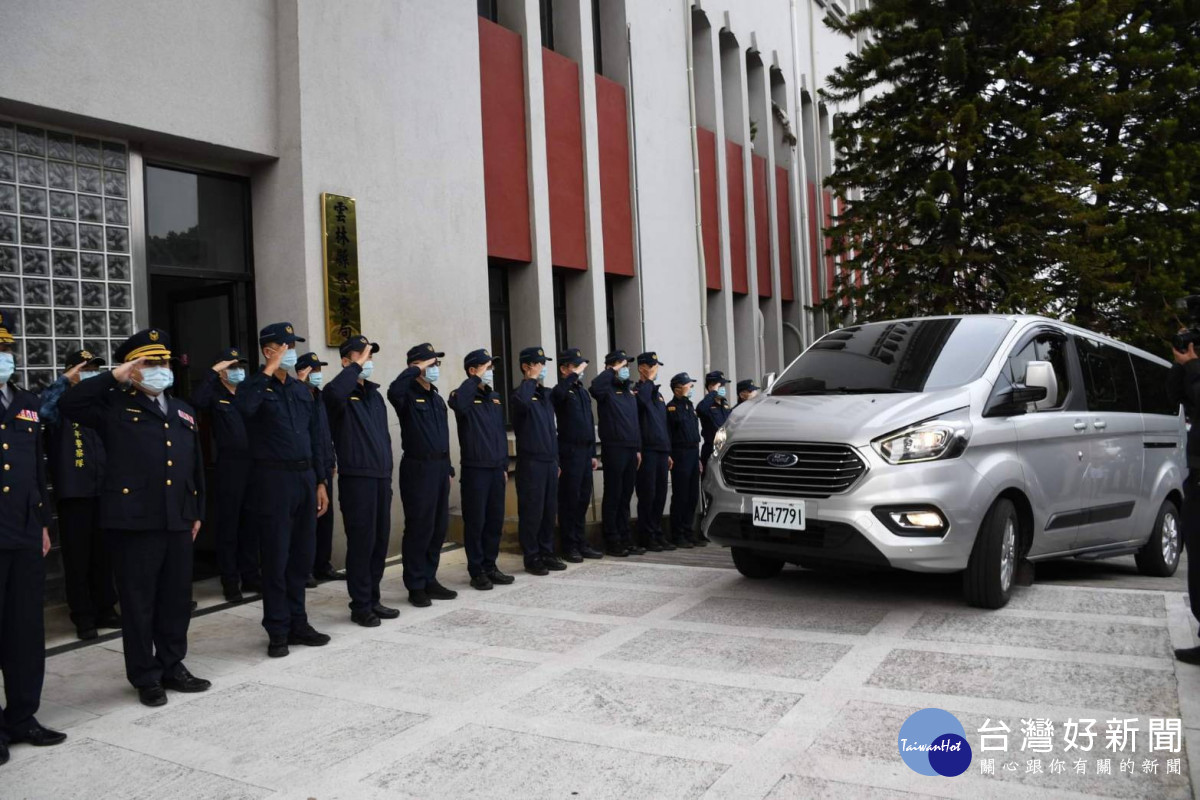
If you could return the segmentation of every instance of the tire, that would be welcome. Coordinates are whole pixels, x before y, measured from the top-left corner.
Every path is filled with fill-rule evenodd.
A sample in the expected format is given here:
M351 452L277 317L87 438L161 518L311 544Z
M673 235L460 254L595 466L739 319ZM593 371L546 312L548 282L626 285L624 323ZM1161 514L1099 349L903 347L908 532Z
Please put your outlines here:
M753 579L767 579L775 577L780 574L785 564L784 560L770 557L742 547L734 547L730 549L736 569L744 576Z
M1153 530L1148 541L1134 557L1140 574L1157 577L1171 577L1176 571L1183 545L1179 511L1174 502L1165 499L1156 518Z
M1010 598L1017 566L1020 524L1016 509L1010 500L1000 499L992 506L980 527L964 576L963 585L966 602L970 605L990 609L997 609L1006 605Z

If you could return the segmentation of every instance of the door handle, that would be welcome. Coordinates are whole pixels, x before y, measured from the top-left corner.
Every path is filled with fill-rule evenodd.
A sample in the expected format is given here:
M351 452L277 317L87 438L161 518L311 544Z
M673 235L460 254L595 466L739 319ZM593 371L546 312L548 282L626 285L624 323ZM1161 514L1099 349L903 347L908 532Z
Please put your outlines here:
M1097 419L1093 423L1094 427L1099 430L1106 429L1107 425L1106 421Z
M1081 421L1076 421L1074 424L1074 430L1079 431L1084 431L1087 426L1085 422Z

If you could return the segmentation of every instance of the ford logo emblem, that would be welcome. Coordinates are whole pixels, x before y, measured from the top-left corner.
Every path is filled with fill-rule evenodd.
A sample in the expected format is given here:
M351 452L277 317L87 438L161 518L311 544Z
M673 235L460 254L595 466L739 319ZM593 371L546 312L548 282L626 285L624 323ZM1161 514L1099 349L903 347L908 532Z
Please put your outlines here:
M799 462L799 458L795 453L779 452L770 454L767 458L767 462L770 466L777 467L789 467L794 466Z

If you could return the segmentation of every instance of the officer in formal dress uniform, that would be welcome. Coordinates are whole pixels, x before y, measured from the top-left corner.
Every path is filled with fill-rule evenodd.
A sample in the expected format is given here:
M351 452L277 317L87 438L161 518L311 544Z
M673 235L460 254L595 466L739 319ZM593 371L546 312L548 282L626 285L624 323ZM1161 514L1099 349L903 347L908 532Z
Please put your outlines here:
M166 332L153 328L135 333L114 352L114 360L121 363L112 370L69 388L58 403L65 418L98 431L108 456L100 504L101 526L106 530L113 559L123 619L123 648L127 676L144 705L157 706L167 703L166 689L183 692L206 691L211 682L193 677L184 665L190 620L193 543L201 527L205 506L204 466L193 406L164 393L171 383L170 346Z
M393 457L385 402L378 384L370 381L374 367L372 358L380 346L357 334L340 345L342 370L322 391L332 429L339 468L339 485L343 520L347 539L346 568L352 621L365 627L378 627L381 619L396 619L400 612L381 603L380 584L384 571L391 529L392 471Z
M645 549L633 541L629 520L629 507L641 462L641 436L637 402L630 379L628 357L622 349L605 355L605 368L592 382L589 390L597 402L599 413L599 435L603 450L604 481L603 526L607 554L619 557L644 554Z
M524 556L525 568L530 574L544 576L550 571L565 570L567 565L554 554L554 528L557 509L557 484L559 473L555 417L549 389L544 386L548 358L541 347L528 347L519 352L519 361L523 379L512 394L513 422L517 448L517 484L520 542Z
M268 656L288 656L289 645L324 646L331 638L316 631L308 621L305 604L305 586L314 559L316 520L328 512L328 493L320 479L327 471L317 406L310 389L287 373L297 365L296 343L304 341L288 322L277 322L261 329L259 341L266 364L262 371L249 377L238 390L235 403L245 420L254 464L250 481L250 508L260 533L263 592L263 626L269 635Z
M655 552L677 549L665 538L662 528L662 520L668 489L668 477L671 464L671 442L667 424L667 410L658 386L655 382L661 363L654 352L644 352L637 357L639 380L635 387L641 431L642 456L636 483L638 502L638 538L642 547Z
M45 578L45 556L49 551L49 500L44 463L38 397L11 383L15 368L13 349L15 342L0 314L0 674L4 680L5 702L0 708L0 766L9 761L9 744L26 742L41 747L63 742L67 735L41 727L35 718L40 702L45 664L43 611Z
M57 404L65 391L80 381L98 376L105 360L85 350L68 353L65 363L66 372L40 394L40 418L49 433L50 450L48 459L56 497L60 547L63 561L67 604L79 640L97 639L98 627L121 628L120 618L114 610L117 598L110 555L99 520L99 498L103 482L105 453L100 435L89 427L61 419Z
M477 590L490 590L494 583L511 583L512 579L498 570L497 561L503 529L508 457L506 431L501 396L494 390L493 362L498 361L485 349L470 351L463 361L467 379L449 395L448 404L456 415L462 473L460 482L464 541L471 584Z
M346 579L346 573L334 569L332 565L332 545L334 522L334 496L333 479L337 472L337 462L328 411L323 399L323 385L324 375L321 368L329 364L321 360L314 351L299 356L296 367L296 379L309 387L316 403L320 441L324 451L323 461L325 465L324 475L319 477L319 481L325 484L331 510L317 519L315 551L313 569L306 587L313 588L321 582Z
M672 496L670 513L671 519L671 538L677 547L694 548L694 518L700 490L700 426L695 409L691 401L695 379L685 372L676 374L670 381L673 397L667 405L667 421L671 442L671 472Z
M566 561L579 564L585 558L602 559L603 553L590 546L586 537L585 522L593 491L593 472L598 466L595 442L595 428L591 398L581 380L588 363L578 348L568 348L559 355L559 379L551 393L556 417L560 473L558 483L558 515L561 546Z
M700 458L700 473L703 477L714 448L714 439L717 432L724 424L731 412L727 397L727 380L720 370L708 372L705 378L706 395L696 406L697 415L700 419L702 443ZM698 527L694 533L695 544L702 547L707 545L709 541Z
M738 403L739 405L752 399L757 396L758 392L760 391L760 387L756 386L752 380L745 379L737 382L737 387Z
M236 392L245 379L247 359L239 348L231 347L220 352L213 366L193 392L192 403L196 409L207 412L216 451L213 486L215 531L218 565L225 599L234 602L244 600L242 592L261 592L258 532L250 517L247 494L252 465L245 422L235 405Z
M449 600L456 598L458 593L440 585L436 576L449 519L449 486L454 474L450 461L447 407L436 388L443 353L434 350L430 343L422 343L409 349L406 358L409 366L390 385L387 395L400 420L403 454L399 471L399 484L405 519L402 547L403 578L412 605L419 607L429 607L432 599Z

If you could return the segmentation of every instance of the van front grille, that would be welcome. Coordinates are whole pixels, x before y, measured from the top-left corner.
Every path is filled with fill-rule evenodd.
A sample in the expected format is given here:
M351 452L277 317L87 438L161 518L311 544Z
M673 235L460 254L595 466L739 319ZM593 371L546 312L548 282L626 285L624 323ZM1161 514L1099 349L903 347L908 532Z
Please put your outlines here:
M867 470L866 465L853 448L845 445L817 443L734 443L721 458L722 477L729 486L740 492L800 497L822 498L847 492Z

